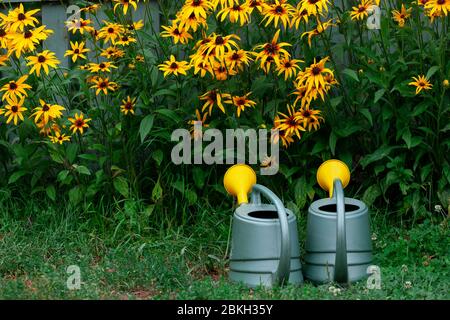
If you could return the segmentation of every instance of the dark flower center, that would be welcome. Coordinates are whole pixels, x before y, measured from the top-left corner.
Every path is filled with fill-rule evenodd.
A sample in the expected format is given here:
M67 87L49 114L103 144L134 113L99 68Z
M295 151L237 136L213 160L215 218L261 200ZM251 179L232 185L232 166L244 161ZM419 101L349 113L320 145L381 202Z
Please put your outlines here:
M282 6L280 5L279 5L275 8L275 12L278 14L280 14L284 12L284 10Z
M220 45L224 44L225 41L224 41L223 37L219 36L217 37L216 38L215 43L216 45Z
M224 66L220 66L218 69L218 72L221 73L225 73L226 72L226 68Z
M24 38L26 39L31 38L33 34L32 33L31 31L27 30L24 34Z
M292 66L291 62L286 62L284 65L285 68L291 68Z
M38 62L40 63L44 63L46 61L46 57L42 55L38 56Z
M80 50L79 49L75 49L74 52L75 54L79 54L80 52Z
M0 29L0 37L5 37L7 34L5 30L1 28Z
M181 34L178 28L176 28L173 30L173 34L178 36L181 35Z
M104 63L100 63L99 68L102 69L106 68L106 65Z
M436 2L440 5L443 5L445 2L445 0L439 0Z
M312 69L312 74L316 76L320 74L322 70L320 67L316 66Z
M15 105L11 107L11 111L14 113L17 113L19 109L18 106Z
M193 6L200 6L202 2L202 0L194 0L192 3Z
M304 110L302 113L302 114L305 118L309 118L311 116L311 112L308 110Z
M127 110L131 110L133 107L132 103L128 102L125 104L125 109Z
M122 36L122 41L125 42L126 42L130 39L126 36L124 36L123 38Z
M246 101L247 100L241 98L240 100L239 98L236 102L238 106L240 106L245 105Z
M270 44L266 44L265 49L265 51L272 55L276 54L278 51L278 46L276 44L272 44L272 43Z
M18 85L14 82L13 82L9 84L9 89L12 90L16 90L18 87Z
M236 52L234 53L233 54L231 58L233 60L238 60L242 57L237 53Z
M42 107L42 111L46 112L50 110L50 107L46 104Z
M358 12L361 12L359 13L366 11L366 8L364 7L359 7Z
M83 127L84 123L85 122L81 119L77 119L75 123L75 126L78 127Z
M102 89L107 87L108 85L109 84L105 81L99 83L99 87L102 88Z
M24 13L19 13L18 18L18 20L22 21L26 19L26 17Z
M287 121L287 122L290 127L294 127L297 126L297 122L295 121L294 117L290 117Z
M109 27L107 31L109 32L107 33L114 33L114 29L111 27L110 28Z

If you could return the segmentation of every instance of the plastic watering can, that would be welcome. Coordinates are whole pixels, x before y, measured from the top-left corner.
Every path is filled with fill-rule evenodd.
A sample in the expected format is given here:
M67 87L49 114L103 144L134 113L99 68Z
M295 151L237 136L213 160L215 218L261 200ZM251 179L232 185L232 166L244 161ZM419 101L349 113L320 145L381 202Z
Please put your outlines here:
M224 185L228 193L237 197L239 206L235 210L233 217L229 279L236 282L242 282L251 287L262 285L268 287L278 284L284 284L288 283L299 284L303 282L298 239L297 223L295 215L289 210L285 208L280 199L269 189L256 183L256 174L249 166L242 164L237 164L228 169L224 177ZM261 195L272 203L270 204L262 204ZM251 198L249 203L248 195L251 191Z
M362 202L358 200L344 197L344 189L350 181L350 171L344 163L338 160L328 160L319 167L317 174L317 181L324 190L329 192L330 198L313 202L309 208L308 213L305 263L304 270L305 278L317 283L323 283L333 281L341 283L354 282L367 276L366 271L372 260L372 251L369 221L369 214L367 206Z

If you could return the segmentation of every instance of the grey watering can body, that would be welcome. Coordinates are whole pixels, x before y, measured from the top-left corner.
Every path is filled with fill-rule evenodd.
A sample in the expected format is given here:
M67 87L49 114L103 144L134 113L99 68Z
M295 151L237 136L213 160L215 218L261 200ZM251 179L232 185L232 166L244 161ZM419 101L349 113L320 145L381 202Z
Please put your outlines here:
M340 283L355 282L367 276L366 271L372 260L372 250L368 208L364 203L358 200L344 197L343 189L340 180L336 180L334 184L334 196L330 199L323 199L313 202L308 211L306 250L304 272L305 277L317 283L322 283L334 281Z
M253 188L250 203L241 205L235 210L232 229L233 234L232 238L230 258L230 280L237 282L242 282L251 287L262 285L268 287L278 284L288 283L299 284L303 282L298 237L296 216L289 210L284 208L280 200L267 188L256 184ZM274 204L261 204L260 193L270 200Z

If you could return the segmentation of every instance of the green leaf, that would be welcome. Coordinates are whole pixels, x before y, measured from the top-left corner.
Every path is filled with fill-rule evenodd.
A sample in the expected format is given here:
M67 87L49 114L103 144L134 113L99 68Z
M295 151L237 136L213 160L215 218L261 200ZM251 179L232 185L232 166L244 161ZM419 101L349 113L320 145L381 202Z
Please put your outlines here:
M91 174L90 170L86 167L81 165L73 165L75 169L75 171L81 174L87 175L91 175Z
M152 154L152 158L154 159L158 166L160 166L163 160L164 155L162 150L158 149L159 150L155 150Z
M359 109L359 112L364 115L369 122L372 127L373 125L373 121L371 111L370 113L369 109L363 108L364 109Z
M69 201L74 205L78 204L82 199L83 195L82 189L80 186L76 186L69 191Z
M8 184L10 184L14 183L20 179L22 177L27 174L27 171L21 171L23 170L15 172L9 177Z
M345 69L341 72L344 74L356 81L359 82L359 78L357 72L351 69L347 69L349 68Z
M74 143L70 144L69 144L66 149L66 156L69 163L73 163L76 157L76 156L78 149L78 145Z
M337 97L330 99L330 103L332 107L333 108L335 109L343 100L343 98L344 97L341 96Z
M54 186L53 185L49 185L46 189L46 193L49 198L53 201L57 200L56 199L56 190Z
M148 115L141 121L140 126L139 132L141 139L141 143L143 143L145 139L150 132L153 126L154 120L154 116L155 115L152 114Z
M361 160L361 164L364 169L367 165L368 165L374 162L382 159L390 154L393 150L399 148L397 147L384 145L378 149L374 152L373 153L366 156Z
M113 184L116 191L120 193L123 197L128 198L129 196L129 189L128 182L124 177L120 176L114 178Z
M65 181L67 177L70 172L67 170L62 170L64 171L60 171L57 176L57 180L61 182L64 182Z
M375 103L376 103L382 98L386 91L385 89L381 89L379 90L375 93L374 102Z
M333 130L331 132L329 138L329 145L331 152L334 157L335 154L335 150L337 142L337 137Z
M94 154L82 154L77 156L79 157L79 158L91 161L96 161L98 160L98 156Z
M172 120L176 123L179 123L181 120L180 116L174 111L169 109L157 109L159 110L155 110L155 112L164 116Z
M426 75L426 79L430 80L432 76L439 70L439 66L432 66L428 71Z
M381 197L381 191L378 185L376 184L373 185L367 188L363 195L362 199L364 203L368 206L371 206L376 200L380 195Z
M192 205L196 203L198 198L196 192L192 190L187 190L185 195L189 205Z
M411 147L411 133L409 129L406 129L402 135L402 138L405 142L409 150Z
M160 183L159 178L158 180L154 187L152 191L152 199L155 203L156 202L162 198L163 191L161 186Z

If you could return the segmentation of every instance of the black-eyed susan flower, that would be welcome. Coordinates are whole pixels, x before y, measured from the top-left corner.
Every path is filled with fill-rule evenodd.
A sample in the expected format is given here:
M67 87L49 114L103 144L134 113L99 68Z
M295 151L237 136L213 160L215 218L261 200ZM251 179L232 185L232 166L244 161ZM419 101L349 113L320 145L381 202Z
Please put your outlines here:
M41 41L46 40L53 31L48 29L47 30L45 25L44 25L37 28L28 30L22 33L16 33L11 39L12 47L14 52L17 58L20 58L21 54L24 52L34 51L36 49L36 45Z
M100 56L105 57L108 59L115 58L120 58L124 56L125 54L126 53L122 50L114 46L110 46L109 48L103 49L100 55Z
M285 75L285 79L287 82L287 79L297 75L297 71L301 69L300 68L297 64L304 61L297 59L295 59L283 58L279 63L277 67L278 75L281 75L283 72Z
M424 7L426 3L430 1L431 0L416 0L418 1L414 1L420 6L423 6Z
M72 60L74 63L79 59L87 59L86 55L84 54L90 51L90 49L86 48L85 47L85 43L83 42L78 43L78 41L77 40L74 44L71 40L70 44L72 49L66 51L65 55L63 56L70 56Z
M248 98L251 94L251 91L243 96L236 96L232 97L232 99L224 101L224 102L228 104L233 104L236 108L238 118L239 117L240 117L241 112L245 110L245 108L252 107L256 106L256 102L251 100Z
M298 85L297 82L294 81L295 91L291 94L296 96L296 98L293 104L295 107L300 100L301 104L301 108L302 107L309 104L312 98L311 95L308 95L307 87L303 85Z
M129 113L134 115L135 114L135 110L134 109L136 105L136 101L137 99L136 97L132 98L129 96L128 95L126 100L122 100L122 105L120 106L120 110L124 115L128 115Z
M220 60L224 57L225 53L234 50L232 48L239 49L239 47L235 40L232 39L241 40L236 34L232 34L225 36L220 35L216 34L213 34L211 40L205 46L205 50L204 50L206 54L211 54L209 53L214 52L215 57Z
M279 124L280 119L278 115L274 117L274 128L275 130L271 136L271 143L276 144L277 144L281 141L284 148L287 148L294 140L291 134L287 134L286 131L279 130L277 127Z
M212 67L210 63L201 62L200 60L200 62L196 62L193 64L194 70L194 75L196 75L200 73L200 75L202 78L206 76L207 73L210 73L213 78L214 76L214 72Z
M12 120L14 123L14 125L17 125L19 118L22 122L24 119L23 112L27 110L27 108L23 107L25 96L20 97L20 98L14 95L13 95L6 98L6 102L7 102L4 108L4 115L6 119L7 117L6 123L9 124Z
M303 126L310 132L313 130L317 131L320 126L320 121L323 121L323 117L321 117L321 113L320 110L318 110L310 109L309 106L305 106L298 111L298 116L303 122Z
M130 7L134 7L133 8L136 12L137 8L137 2L134 0L113 0L113 1L115 4L113 9L115 14L117 8L121 6L123 10L123 14L126 15Z
M5 21L9 26L9 30L13 33L17 31L23 31L26 26L34 27L38 22L37 18L32 16L41 10L38 9L31 10L27 12L25 11L22 3L20 3L19 7L13 10L9 11Z
M49 67L56 68L57 68L57 65L61 62L56 58L55 53L54 53L48 50L44 50L44 51L34 56L30 56L26 58L29 62L28 61L27 66L31 66L30 72L28 73L33 74L35 71L37 76L40 76L40 72L42 68L47 75L49 74Z
M199 140L202 136L203 132L198 130L195 130L195 126L199 124L201 124L202 128L208 128L209 124L206 123L206 118L207 120L208 113L204 113L203 116L197 108L196 110L196 119L191 120L187 123L191 126L190 131L191 135L194 140Z
M287 105L288 114L278 112L280 119L276 123L276 129L283 131L285 131L287 135L296 135L300 140L301 136L301 131L307 131L304 127L304 123L300 113L296 111L294 106Z
M210 0L210 1L212 4L214 10L216 10L220 3L220 7L223 8L229 7L234 5L235 1L236 0Z
M62 134L59 132L55 132L54 135L50 136L49 137L52 143L57 144L58 142L61 146L64 142L70 142L71 137L66 135L67 134Z
M296 10L291 14L291 21L290 28L296 27L294 28L297 30L298 30L301 22L303 21L306 23L308 23L309 19L308 11L305 9L301 9L301 4L300 2L297 6Z
M5 66L7 61L9 60L9 57L6 55L0 55L0 66Z
M41 106L37 107L33 110L35 112L30 116L34 118L34 122L37 123L41 120L44 123L48 123L50 119L57 119L61 117L63 113L61 112L65 110L65 108L59 105L55 104L49 104L44 101L45 100L39 99L40 101Z
M11 32L10 32L5 28L1 26L0 27L0 48L7 49L11 40Z
M319 90L325 90L326 83L325 80L325 76L328 74L334 74L332 70L326 67L326 63L330 57L326 57L317 62L315 57L314 62L302 72L298 73L297 80L300 85L304 85L307 87L307 91L310 91L313 87Z
M320 20L316 20L318 21L316 28L310 31L304 32L301 36L302 39L306 34L308 37L308 43L311 48L312 43L312 41L311 43L313 37L319 35L324 32L328 28L335 25L332 20L332 19L329 20L325 22L321 22Z
M437 12L440 14L445 14L443 15L447 16L449 11L450 11L450 0L429 0L425 5L425 9L429 10L429 15L432 15Z
M282 47L290 46L292 45L286 42L282 42L278 43L278 41L280 30L278 30L275 34L271 42L261 45L255 47L256 50L263 50L258 53L255 53L257 62L259 59L261 68L265 68L266 63L269 58L272 58L274 62L278 65L281 59L290 57L290 54Z
M123 32L124 30L123 26L117 23L108 22L106 21L102 21L106 24L99 30L98 35L98 39L103 39L105 43L111 41L112 44L115 44L115 42L120 36Z
M412 8L406 9L404 5L403 3L400 11L396 10L393 10L392 13L394 22L395 21L398 23L399 27L403 27L406 21L411 15Z
M328 0L301 0L300 5L300 9L301 11L306 10L308 13L308 15L314 15L312 16L322 15L327 12L328 12L328 6L331 2Z
M137 40L128 34L124 33L126 34L122 34L118 40L116 42L117 45L127 46L131 44L132 43L136 43L137 41Z
M179 74L186 75L187 75L187 71L190 69L190 65L185 61L177 61L173 55L171 55L169 60L166 61L158 66L159 70L164 72L164 78L168 75L173 74L178 77Z
M177 13L177 19L173 21L174 24L178 24L180 28L185 29L187 32L192 29L193 32L196 32L200 26L201 26L206 29L208 28L207 22L205 18L201 17L196 17L194 13L191 14L187 19L183 18L182 17L181 13Z
M416 95L420 93L423 90L431 90L433 85L430 82L424 75L420 75L417 77L413 77L413 79L414 81L409 83L409 85L417 87L416 88Z
M221 93L217 90L214 89L207 92L199 97L200 101L205 101L202 107L202 112L203 112L207 109L209 109L209 115L211 115L213 106L217 106L223 113L225 113L225 109L223 105L222 100L227 99L231 99L231 95L226 93Z
M226 53L225 57L225 61L227 65L227 66L230 70L234 70L236 69L240 70L246 65L248 66L251 61L253 60L250 56L250 52L243 50L233 50Z
M97 10L101 8L101 4L92 4L90 5L85 7L80 10L80 11L85 12L92 13L90 14L94 14L98 11Z
M97 77L92 79L92 83L94 83L95 84L90 87L96 89L96 95L99 95L101 91L102 92L106 95L108 94L108 91L115 91L117 88L117 83L108 80L110 79L108 78Z
M208 0L186 0L185 5L181 8L180 13L181 11L181 17L184 19L188 19L191 14L193 14L198 18L205 18L206 20L208 12L213 8L213 7L212 3Z
M144 27L144 23L142 19L140 20L139 20L127 25L127 30L131 31L135 31L140 30Z
M162 28L166 31L163 31L159 34L163 37L172 37L175 44L179 43L184 44L188 43L189 39L193 39L192 35L188 32L186 28L175 24L172 24L172 26L162 26Z
M87 33L92 33L96 30L95 29L92 25L91 27L92 21L88 19L79 18L81 19L73 19L66 22L66 26L68 29L68 31L73 33L74 35L77 31L78 32L82 35L86 32Z
M75 113L74 118L68 118L68 119L72 124L69 129L70 130L75 134L78 130L82 135L84 133L84 129L87 128L89 128L88 122L89 122L93 119L85 118L84 117L83 113L80 113L78 116L78 113Z
M272 21L276 29L280 21L285 29L289 26L290 22L290 16L295 10L291 5L282 0L275 0L272 4L268 4L264 5L262 14L264 15L262 22L266 21L266 28Z
M373 1L371 0L361 0L361 1L357 6L353 6L351 13L350 11L351 20L362 20L367 17L368 17L369 13L369 9L373 6Z
M263 12L264 6L266 4L266 0L246 0L244 4L245 6L249 8L249 13L251 14L255 8L261 13Z
M228 77L229 76L235 75L237 73L236 71L231 69L227 69L227 68L224 62L217 62L217 60L214 64L213 69L215 77L217 80L222 81L226 80Z
M217 19L218 17L222 23L226 18L228 16L231 23L240 23L241 26L249 22L250 16L251 11L250 11L249 7L244 4L241 4L237 2L235 2L233 6L223 8L217 15Z
M10 81L1 88L0 92L6 91L3 95L2 100L15 96L21 97L23 96L27 97L27 93L26 90L31 88L32 87L24 82L28 79L28 75L24 75L17 80Z
M89 71L90 69L91 73L105 72L111 72L111 68L113 68L117 69L117 66L116 66L112 63L108 61L103 61L105 62L95 63L90 63L89 66Z

